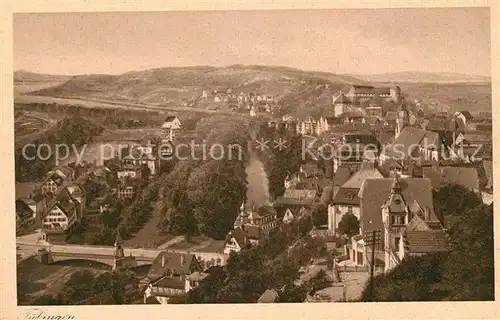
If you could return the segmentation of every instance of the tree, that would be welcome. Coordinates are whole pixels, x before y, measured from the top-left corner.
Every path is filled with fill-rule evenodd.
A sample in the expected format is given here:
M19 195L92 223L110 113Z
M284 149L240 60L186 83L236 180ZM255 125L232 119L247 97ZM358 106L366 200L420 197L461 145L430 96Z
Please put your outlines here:
M300 285L297 285L293 283L287 283L278 293L279 297L279 301L277 302L284 303L304 302L305 299L307 295L307 290L304 286Z
M339 232L348 236L349 238L359 233L359 221L356 216L355 216L351 213L346 213L342 218L338 226Z
M468 189L459 185L454 184L450 184L444 186L437 190L433 191L433 195L434 209L438 218L439 218L442 222L445 216L453 215L455 216L460 215L468 211L468 209L474 208L482 205L482 200L479 195Z
M313 208L312 211L312 217L313 225L317 227L328 224L328 210L327 206L322 204L319 204Z

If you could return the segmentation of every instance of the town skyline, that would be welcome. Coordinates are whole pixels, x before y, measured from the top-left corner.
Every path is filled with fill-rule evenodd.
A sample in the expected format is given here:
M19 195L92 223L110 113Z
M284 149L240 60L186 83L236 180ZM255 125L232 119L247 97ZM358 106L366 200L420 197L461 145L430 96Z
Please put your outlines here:
M304 70L329 72L337 74L366 75L405 72L457 73L461 74L489 76L491 71L490 62L490 29L488 8L443 8L437 9L365 9L251 11L150 12L120 13L64 13L14 14L14 69L51 74L72 75L98 73L103 74L121 74L129 71L171 67L211 66L223 67L235 64L282 66Z

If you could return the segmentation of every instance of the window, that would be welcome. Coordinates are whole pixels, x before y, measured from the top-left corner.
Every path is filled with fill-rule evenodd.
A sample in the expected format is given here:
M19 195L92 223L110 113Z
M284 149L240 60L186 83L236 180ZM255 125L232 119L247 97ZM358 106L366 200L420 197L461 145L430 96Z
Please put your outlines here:
M399 252L400 238L401 237L395 237L395 247L398 252Z
M348 206L347 209L347 213L352 214L353 214L353 206Z

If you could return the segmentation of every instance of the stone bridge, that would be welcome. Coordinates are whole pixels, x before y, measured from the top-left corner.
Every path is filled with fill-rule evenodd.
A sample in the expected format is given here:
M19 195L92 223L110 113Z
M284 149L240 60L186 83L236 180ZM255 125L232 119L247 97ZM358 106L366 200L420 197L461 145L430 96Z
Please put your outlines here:
M82 260L95 261L112 266L114 263L114 254L115 248L111 246L73 245L31 244L33 246L46 249L48 253L47 258L47 263L53 263L68 260ZM194 254L198 260L214 264L225 265L228 258L227 254L216 252L203 252L169 249L145 248L126 248L125 246L124 251L125 256L131 256L135 258L136 264L138 266L152 264L153 260L163 251L168 252L174 252L182 254Z

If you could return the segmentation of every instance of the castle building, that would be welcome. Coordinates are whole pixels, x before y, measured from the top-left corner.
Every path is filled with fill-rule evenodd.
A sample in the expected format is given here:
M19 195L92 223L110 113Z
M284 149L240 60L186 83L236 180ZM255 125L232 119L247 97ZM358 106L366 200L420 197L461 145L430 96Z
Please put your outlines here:
M385 87L381 87L377 88L373 86L367 85L353 85L347 95L347 96L353 100L355 99L357 100L370 99L374 97L379 97L385 99L383 100L398 102L401 97L401 90L399 86L391 87L393 88Z

